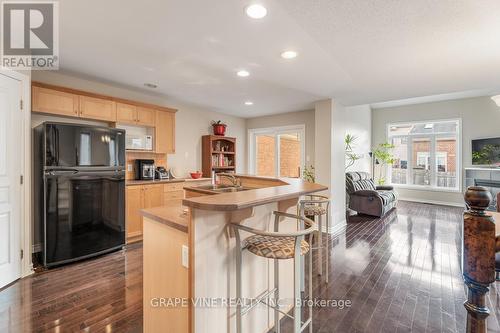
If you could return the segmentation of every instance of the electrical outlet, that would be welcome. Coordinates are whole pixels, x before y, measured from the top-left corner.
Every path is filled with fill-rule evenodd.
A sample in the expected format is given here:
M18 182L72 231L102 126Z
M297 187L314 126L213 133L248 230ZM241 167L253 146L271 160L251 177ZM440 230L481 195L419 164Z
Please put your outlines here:
M182 248L182 266L186 267L184 268L189 268L189 248L187 246L183 245Z
M133 170L133 165L131 164L127 164L127 170L128 172L132 172Z

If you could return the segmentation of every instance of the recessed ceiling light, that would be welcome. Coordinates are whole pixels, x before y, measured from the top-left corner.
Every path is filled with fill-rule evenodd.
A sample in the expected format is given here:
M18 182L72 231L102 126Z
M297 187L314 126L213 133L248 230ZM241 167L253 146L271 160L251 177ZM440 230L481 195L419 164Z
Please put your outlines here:
M144 85L145 87L154 89L158 87L156 84L150 83L144 83Z
M267 14L267 9L263 6L259 4L255 4L248 6L246 9L246 14L251 18L256 19L260 19L266 16Z
M281 53L281 57L285 59L291 59L296 58L298 54L297 53L296 51L289 50Z
M241 70L237 72L237 75L240 77L247 77L251 74L247 71L245 70Z
M246 101L244 104L248 106L250 106L254 104L252 101Z

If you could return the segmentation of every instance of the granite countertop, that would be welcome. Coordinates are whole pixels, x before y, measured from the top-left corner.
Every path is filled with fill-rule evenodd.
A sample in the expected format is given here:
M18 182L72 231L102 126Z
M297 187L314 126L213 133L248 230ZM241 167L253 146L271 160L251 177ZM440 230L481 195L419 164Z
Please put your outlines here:
M210 181L210 178L201 178L197 179L187 178L177 178L175 179L171 179L157 180L159 179L151 180L126 180L126 185L149 185L153 184L170 183L187 182L206 181Z

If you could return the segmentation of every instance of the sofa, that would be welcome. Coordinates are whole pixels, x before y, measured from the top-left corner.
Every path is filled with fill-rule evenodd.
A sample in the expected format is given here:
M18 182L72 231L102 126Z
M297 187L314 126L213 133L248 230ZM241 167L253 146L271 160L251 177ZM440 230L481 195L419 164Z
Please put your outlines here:
M397 195L392 186L376 186L371 178L369 173L363 172L346 172L346 190L348 198L348 207L352 210L358 213L372 216L381 217L397 205Z

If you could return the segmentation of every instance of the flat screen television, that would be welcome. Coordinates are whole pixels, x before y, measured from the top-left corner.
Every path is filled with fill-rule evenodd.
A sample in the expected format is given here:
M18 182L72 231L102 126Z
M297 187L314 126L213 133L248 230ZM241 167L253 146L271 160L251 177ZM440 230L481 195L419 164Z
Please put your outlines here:
M491 138L479 139L472 140L472 164L479 166L487 166L500 167L500 137L495 138Z

